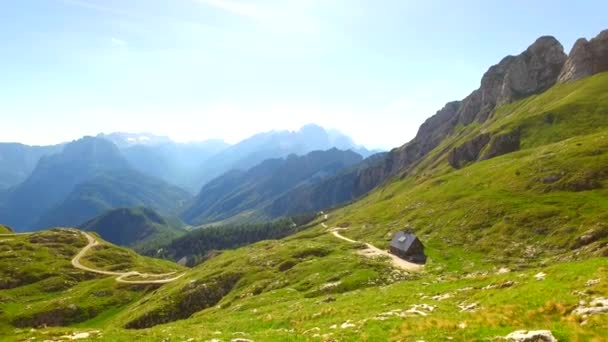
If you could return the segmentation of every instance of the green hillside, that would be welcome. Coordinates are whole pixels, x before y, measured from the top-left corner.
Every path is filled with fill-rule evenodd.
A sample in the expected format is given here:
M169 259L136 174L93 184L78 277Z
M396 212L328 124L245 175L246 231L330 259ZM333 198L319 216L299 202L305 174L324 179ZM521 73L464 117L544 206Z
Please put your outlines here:
M183 225L178 222L174 222L163 217L153 210L148 208L139 207L137 208L122 208L110 210L99 216L81 225L79 228L83 230L95 232L108 241L118 245L131 247L136 250L156 250L161 244L166 243L186 233L181 227Z
M71 191L61 203L48 211L32 226L39 229L57 226L74 226L90 220L103 213L114 208L143 206L152 208L166 215L175 214L178 208L190 198L189 194L183 190L158 179L145 175L133 170L126 169L118 171L106 172L98 174L90 179L79 184Z
M285 215L302 214L311 211L291 212L286 208L280 208L276 203L279 198L299 186L318 183L362 161L362 157L353 151L342 151L334 148L326 151L314 151L302 156L291 155L283 159L268 159L246 171L232 170L206 184L183 212L180 216L187 222L198 225L228 220L236 220L245 215L241 220L246 222L252 219L274 219ZM270 211L268 207L277 207Z
M143 296L147 292L159 285L130 285L118 283L113 276L101 275L72 267L71 261L83 247L87 246L87 240L79 231L72 229L55 229L32 234L6 235L0 238L0 336L4 336L3 340L22 331L30 331L30 327L71 325L86 321L96 321L101 322ZM181 267L170 262L146 258L104 242L102 242L87 253L81 262L86 266L101 269L111 269L115 271L137 270L141 272L162 273L180 271Z
M8 234L13 232L13 231L10 227L0 224L0 234Z
M223 252L190 270L181 278L145 294L139 293L110 315L68 327L35 330L17 330L11 339L45 338L98 330L93 337L110 341L148 340L152 341L221 340L244 338L256 341L304 341L329 340L352 341L453 341L490 340L519 329L550 330L559 341L600 341L605 339L608 314L578 315L591 306L601 312L603 298L608 297L608 171L608 97L608 74L602 74L573 83L556 86L547 92L499 108L488 122L458 129L407 174L396 177L358 201L321 217L309 228L280 240L270 240ZM410 272L392 268L387 259L362 256L365 245L343 241L330 233L337 226L344 237L386 248L394 231L411 228L424 242L429 260L421 272ZM456 169L449 165L459 147L485 132L494 135L486 147ZM500 132L519 131L520 150L486 158ZM17 305L0 307L15 318Z

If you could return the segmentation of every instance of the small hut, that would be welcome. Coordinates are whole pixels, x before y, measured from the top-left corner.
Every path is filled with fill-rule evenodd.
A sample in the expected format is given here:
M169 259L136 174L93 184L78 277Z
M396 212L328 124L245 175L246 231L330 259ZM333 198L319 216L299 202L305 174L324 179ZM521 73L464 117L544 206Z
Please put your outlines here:
M394 235L390 244L390 252L395 255L405 260L416 263L420 264L424 264L426 261L426 256L424 253L424 247L420 240L411 232L399 231Z

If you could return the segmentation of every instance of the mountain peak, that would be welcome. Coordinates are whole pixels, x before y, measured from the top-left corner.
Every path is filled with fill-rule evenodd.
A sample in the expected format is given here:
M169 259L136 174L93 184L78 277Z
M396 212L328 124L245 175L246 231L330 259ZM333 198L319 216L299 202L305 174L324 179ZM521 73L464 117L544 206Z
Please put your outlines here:
M581 38L576 41L560 74L559 79L560 82L571 82L604 71L608 71L608 30L604 30L595 37L589 41L585 38Z

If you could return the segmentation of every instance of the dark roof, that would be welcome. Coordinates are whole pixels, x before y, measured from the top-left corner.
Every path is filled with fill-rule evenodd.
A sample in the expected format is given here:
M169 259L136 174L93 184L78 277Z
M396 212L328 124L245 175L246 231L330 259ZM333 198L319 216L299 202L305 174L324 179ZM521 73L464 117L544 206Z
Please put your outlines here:
M390 245L401 250L406 251L410 248L413 242L417 240L416 236L410 233L407 233L403 231L398 231L394 236L392 240Z

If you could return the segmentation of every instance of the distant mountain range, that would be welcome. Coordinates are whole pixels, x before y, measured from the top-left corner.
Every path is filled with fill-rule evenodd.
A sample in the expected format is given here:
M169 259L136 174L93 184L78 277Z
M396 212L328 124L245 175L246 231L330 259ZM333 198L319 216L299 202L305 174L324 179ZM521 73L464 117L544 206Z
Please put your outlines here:
M133 170L118 148L112 143L106 140L92 137L86 137L66 145L62 152L41 158L31 175L22 183L8 191L0 208L0 219L18 230L42 229L51 226L71 226L76 225L114 207L145 205L167 212L171 212L188 199L189 195L184 191L163 181Z
M333 176L357 163L372 152L356 144L348 137L334 130L327 130L315 125L308 125L297 131L274 131L258 134L232 146L218 140L190 143L175 143L168 138L147 133L136 134L126 133L102 134L55 146L33 147L17 144L0 144L0 221L21 230L33 230L56 226L72 226L80 224L108 210L120 207L145 206L156 210L165 215L173 215L182 210L190 222L202 223L231 217L246 211L255 211L259 217L269 216L265 206L273 206L272 199L300 186L311 185ZM275 185L282 175L276 173L273 180L249 179L249 169L259 164L253 172L272 172L274 164L296 165L297 155L302 156L313 151L319 151L301 160L303 164L292 170L288 181L269 192L259 185ZM232 191L255 201L261 198L264 202L253 205L241 204L223 209L202 207L213 202L217 205L230 201L222 191ZM232 179L233 188L214 188ZM254 191L243 191L245 185L258 184ZM213 184L201 191L201 187L215 178ZM187 192L200 194L197 199L190 201L191 195ZM210 189L215 189L212 195L207 193ZM326 153L320 152L334 148Z
M361 162L362 156L352 151L342 151L334 148L326 151L315 151L300 157L291 155L283 159L269 159L246 171L235 170L228 172L206 184L190 205L181 215L184 220L192 224L201 224L225 220L235 216L240 215L250 221L277 217L288 213L282 212L277 215L271 215L267 208L277 206L276 200L295 188L308 185L317 184L347 168Z
M302 127L299 131L273 131L257 134L234 145L227 148L204 162L194 178L190 180L190 187L198 190L206 183L230 170L246 170L268 159L285 157L293 154L301 156L313 151L335 148L342 150L351 150L364 157L378 151L371 151L353 142L351 138L335 130L326 130L319 126L311 124Z
M7 189L24 181L29 176L36 166L39 160L44 156L50 155L59 152L63 149L63 145L43 146L29 146L17 143L0 143L0 189Z

